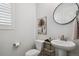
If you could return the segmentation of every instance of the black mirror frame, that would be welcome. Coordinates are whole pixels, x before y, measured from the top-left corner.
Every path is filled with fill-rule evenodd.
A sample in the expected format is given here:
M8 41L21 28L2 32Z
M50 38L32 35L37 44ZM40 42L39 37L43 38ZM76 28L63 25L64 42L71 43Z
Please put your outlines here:
M79 5L77 3L73 3L77 5L78 9L76 12L76 15L70 22L62 24L57 22L55 19L54 15L56 10L57 10L59 6L63 4L64 3L60 3L54 10L53 15L53 20L57 23L61 25L65 25L71 23L73 20L74 22L74 18L75 20L78 15L77 11L78 13L79 11Z

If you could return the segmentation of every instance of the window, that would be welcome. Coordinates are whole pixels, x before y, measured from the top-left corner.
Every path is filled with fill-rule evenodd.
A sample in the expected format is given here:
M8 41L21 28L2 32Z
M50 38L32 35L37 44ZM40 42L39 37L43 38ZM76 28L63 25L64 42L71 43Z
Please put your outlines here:
M12 17L14 17L13 14L14 14L13 11L14 13L13 6L12 5L14 4L8 3L0 3L0 29L6 29L11 28L14 24L13 25L14 21L13 23L14 18Z

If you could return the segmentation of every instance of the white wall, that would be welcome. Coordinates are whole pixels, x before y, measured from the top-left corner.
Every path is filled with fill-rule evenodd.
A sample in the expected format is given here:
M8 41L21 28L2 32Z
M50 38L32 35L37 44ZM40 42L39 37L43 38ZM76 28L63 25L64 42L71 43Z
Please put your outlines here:
M51 36L55 38L55 39L60 38L60 37L63 33L67 39L72 39L74 32L73 33L74 29L74 23L75 21L69 24L65 25L60 25L56 23L55 22L53 19L53 12L55 8L58 4L59 3L40 3L42 4L37 4L38 8L37 6L37 18L38 18L42 17L47 16L47 32L48 36Z
M37 18L38 18L42 17L47 16L47 36L51 37L55 39L60 38L63 33L65 35L65 39L66 38L69 40L76 38L76 21L75 23L76 20L70 23L71 24L64 25L60 25L56 23L55 22L53 19L53 12L55 8L58 4L59 3L39 3L41 4L37 4ZM77 51L74 51L73 53L73 51L69 54L72 55L76 55L74 54L75 52L77 56L79 53L76 53L78 52L78 48Z
M7 55L17 55L15 56L20 55L24 55L25 52L33 47L34 43L35 35L35 28L36 24L35 26L36 18L36 8L35 4L27 4L29 3L23 4L25 3L21 4L22 3L18 4L15 4L16 14L16 18L15 16L16 22L16 28L14 29L7 30L9 29L5 30L7 29L3 30L0 30L0 55L4 55L2 56ZM15 42L17 41L22 43L21 44L20 47L16 48L15 48L11 45Z

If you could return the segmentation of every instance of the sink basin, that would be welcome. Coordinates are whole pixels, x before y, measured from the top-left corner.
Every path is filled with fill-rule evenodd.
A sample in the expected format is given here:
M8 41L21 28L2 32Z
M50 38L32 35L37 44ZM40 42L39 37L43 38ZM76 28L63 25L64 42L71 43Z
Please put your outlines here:
M66 50L73 50L74 49L76 45L73 41L69 41L57 40L52 40L51 43L52 43L54 47Z
M76 45L73 41L69 41L57 40L52 40L51 42L54 47L58 49L59 52L57 53L60 55L66 55L66 51L69 51L75 49Z

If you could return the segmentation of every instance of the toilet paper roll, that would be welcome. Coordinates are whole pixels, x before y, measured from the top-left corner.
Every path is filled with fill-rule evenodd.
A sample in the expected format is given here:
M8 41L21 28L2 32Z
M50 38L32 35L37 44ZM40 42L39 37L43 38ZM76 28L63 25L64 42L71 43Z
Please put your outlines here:
M19 47L20 43L18 42L14 42L16 43L13 43L14 48L15 47Z

